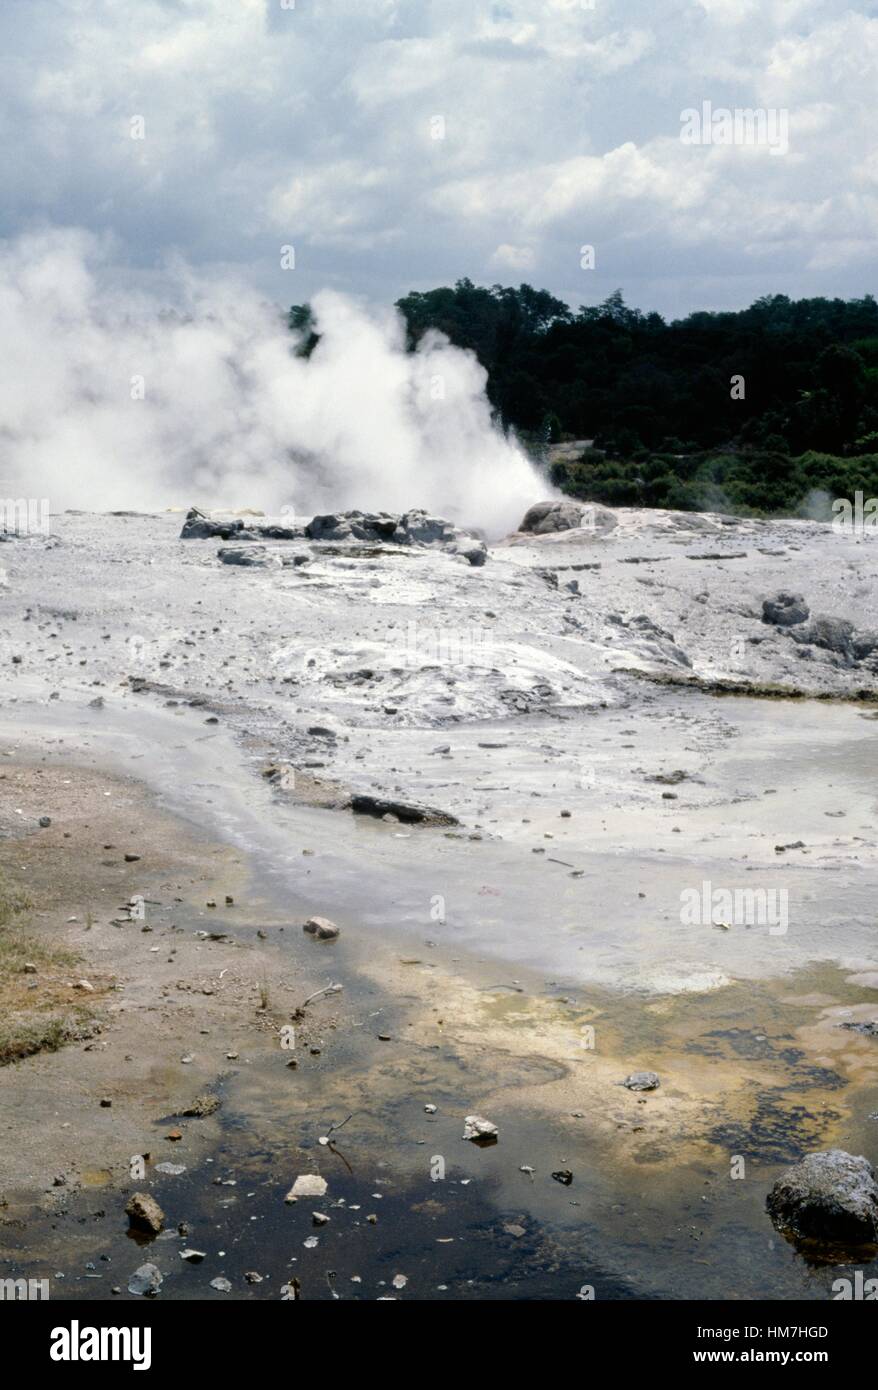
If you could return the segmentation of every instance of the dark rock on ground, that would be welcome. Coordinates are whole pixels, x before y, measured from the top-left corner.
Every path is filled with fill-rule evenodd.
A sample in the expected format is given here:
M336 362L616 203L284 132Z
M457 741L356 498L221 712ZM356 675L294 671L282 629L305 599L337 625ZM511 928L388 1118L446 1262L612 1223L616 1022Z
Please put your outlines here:
M460 824L458 819L450 814L430 807L384 799L366 794L355 794L351 801L351 808L355 814L363 814L381 818L389 815L404 823L417 823L452 826Z
M870 1243L878 1241L878 1186L871 1163L865 1157L852 1155L842 1150L830 1150L810 1154L783 1174L773 1186L767 1198L767 1208L776 1226L800 1238L842 1243Z
M207 539L218 538L226 540L239 536L244 530L244 522L239 520L214 521L193 507L188 513L181 531L180 539Z
M781 591L772 597L764 599L762 621L777 626L787 627L803 623L809 616L810 610L802 595Z
M303 931L317 940L332 940L338 938L340 934L340 928L330 920L319 916L307 919L303 926Z
M132 1227L155 1234L163 1228L165 1217L163 1212L156 1200L150 1194L139 1192L133 1194L126 1205L125 1210L127 1216Z
M854 657L853 624L847 620L828 616L820 616L812 619L806 628L800 629L792 635L796 641L819 647L850 660Z
M629 1074L622 1083L627 1089L634 1091L650 1091L656 1089L660 1086L660 1079L656 1073L648 1071L642 1071Z
M385 542L406 546L423 546L444 548L466 559L473 566L483 566L487 557L486 546L478 538L460 530L443 518L433 516L420 509L414 509L397 516L384 513L367 513L352 511L315 516L305 529L309 539L334 541L357 540L374 543Z
M193 507L186 517L180 539L219 539L238 542L249 541L306 539L319 542L359 542L440 548L459 556L473 566L482 566L487 558L487 547L478 537L458 528L443 518L433 516L420 509L414 509L402 514L368 513L357 510L316 515L305 525L281 525L269 521L263 522L238 519L215 521ZM234 564L278 564L280 560L269 551L262 560L236 557L256 554L256 547L251 550L220 551L221 561ZM299 556L292 559L284 558L283 563L297 565L304 563L308 557Z
M365 541L391 541L401 518L385 513L364 513L358 510L318 515L305 526L305 534L309 539L338 541L355 539Z

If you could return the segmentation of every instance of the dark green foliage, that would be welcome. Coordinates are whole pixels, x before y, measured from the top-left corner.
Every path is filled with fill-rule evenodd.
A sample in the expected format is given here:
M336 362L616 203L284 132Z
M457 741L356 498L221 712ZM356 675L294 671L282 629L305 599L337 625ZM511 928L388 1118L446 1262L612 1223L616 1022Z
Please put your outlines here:
M847 458L812 451L793 457L778 451L744 448L695 452L680 457L655 453L637 461L623 461L589 450L573 462L557 462L551 469L552 482L568 494L611 505L631 505L688 510L723 511L746 515L805 515L821 520L832 520L832 499L845 497L851 500L858 489L867 497L878 496L878 453Z
M550 294L529 286L484 288L464 278L453 286L408 294L397 305L405 318L410 350L432 329L474 353L487 371L487 392L499 423L543 448L564 439L592 439L596 448L576 461L556 465L555 482L568 493L610 503L788 513L823 505L812 493L849 497L858 486L869 496L878 494L878 304L871 294L854 300L765 296L741 312L698 312L667 324L660 315L629 308L618 290L598 306L573 310ZM308 334L300 351L310 353L316 341L308 305L291 310L291 325ZM744 377L745 399L732 399L732 377Z
M571 312L562 302L529 286L480 288L463 279L454 286L406 296L397 303L407 322L410 347L432 327L476 353L488 373L488 395L501 422L546 444L560 437L593 439L600 452L556 467L555 480L565 491L609 503L701 509L707 506L764 513L821 504L808 496L815 490L846 497L857 486L878 495L878 304L870 294L854 301L766 296L739 312L697 312L675 323L628 307L618 290L600 305ZM732 400L731 378L744 377L745 399Z

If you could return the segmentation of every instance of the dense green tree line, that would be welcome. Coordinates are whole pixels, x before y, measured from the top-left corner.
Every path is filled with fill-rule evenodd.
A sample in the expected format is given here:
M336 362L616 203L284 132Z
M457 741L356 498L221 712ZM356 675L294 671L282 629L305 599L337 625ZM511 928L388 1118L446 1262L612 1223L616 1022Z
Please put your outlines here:
M577 460L555 464L555 482L571 493L609 502L684 507L726 506L759 512L793 511L816 491L846 497L857 487L878 496L878 302L870 295L851 300L765 296L743 311L697 312L674 322L627 307L619 290L598 306L574 310L547 292L526 285L481 287L464 278L451 287L411 293L398 301L412 349L428 329L439 329L458 345L472 350L487 371L487 391L498 421L534 446L565 438L593 439L594 447ZM291 310L291 325L307 331L306 352L315 341L307 305Z

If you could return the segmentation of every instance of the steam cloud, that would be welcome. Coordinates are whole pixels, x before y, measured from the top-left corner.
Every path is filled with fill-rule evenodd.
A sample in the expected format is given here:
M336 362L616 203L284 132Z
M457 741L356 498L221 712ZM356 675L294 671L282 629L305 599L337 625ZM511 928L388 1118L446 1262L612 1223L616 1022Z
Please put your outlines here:
M493 428L484 389L486 375L473 356L430 333L413 355L405 352L403 325L395 311L376 316L335 292L323 291L312 300L321 340L310 360L295 357L293 339L278 308L242 282L199 275L180 261L170 266L168 296L121 285L109 243L78 229L59 229L0 244L0 333L6 348L0 391L0 477L5 495L48 496L52 510L156 509L193 502L205 508L246 505L277 513L286 507L301 515L342 508L402 510L419 505L496 537L515 528L527 506L550 492L522 451Z

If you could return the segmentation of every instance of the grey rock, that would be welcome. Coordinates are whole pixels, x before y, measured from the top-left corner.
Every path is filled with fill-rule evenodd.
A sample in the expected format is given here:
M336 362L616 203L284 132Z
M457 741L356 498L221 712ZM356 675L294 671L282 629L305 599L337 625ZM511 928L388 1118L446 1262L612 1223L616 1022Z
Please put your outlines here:
M649 1071L640 1071L629 1074L622 1083L627 1089L634 1091L651 1091L657 1089L660 1085L660 1078L656 1073Z
M796 641L806 643L827 650L848 660L854 659L854 632L853 625L849 620L828 616L819 616L812 619L808 626L792 634Z
M162 1274L154 1264L146 1263L137 1268L129 1278L128 1290L132 1295L149 1296L155 1296L160 1290L163 1280Z
M393 534L393 539L402 544L415 544L430 545L438 542L451 543L457 534L455 528L445 519L429 515L425 511L417 509L403 514L400 518Z
M478 539L465 537L455 542L450 546L451 553L466 559L472 567L481 567L485 565L488 557L487 547L484 542Z
M366 512L355 510L316 515L305 525L284 525L269 521L245 521L241 519L215 521L193 508L188 514L181 533L181 539L199 539L216 538L233 542L306 539L318 542L356 542L442 548L467 560L471 566L483 566L487 558L487 549L481 539L456 527L444 518L433 516L421 509L413 509L400 515L383 512ZM255 567L284 566L296 567L307 563L312 557L304 554L284 555L256 546L243 547L237 544L220 550L219 557L223 563Z
M498 1128L494 1123L479 1115L470 1115L465 1118L462 1138L483 1146L489 1145L498 1142L499 1134Z
M776 1226L798 1238L856 1244L878 1242L878 1188L873 1167L867 1159L838 1149L809 1154L797 1164L788 1169L775 1183L767 1197L767 1208Z
M303 931L317 940L329 940L336 939L340 934L340 928L330 920L319 916L315 916L307 920L303 926Z
M302 539L306 533L304 525L280 524L271 521L261 522L257 519L245 521L241 518L233 519L213 520L195 508L191 508L187 515L179 539L220 539L225 540L264 539L285 540Z
M188 513L181 531L180 539L210 539L217 538L228 540L244 531L244 523L240 519L220 522L212 520L193 507Z
M245 546L222 546L218 552L218 558L223 564L247 567L270 568L277 568L282 564L280 556L261 545L254 544Z
M878 631L871 630L863 632L855 632L852 639L853 655L856 660L863 660L872 655L878 648Z
M582 530L585 535L592 531L602 533L614 529L617 523L616 515L601 506L565 499L538 503L529 508L520 525L519 531L539 535L572 530Z
M803 623L809 616L810 610L802 595L781 591L772 597L764 599L762 621L777 626L787 627Z
M374 816L380 819L390 814L401 822L453 826L458 825L459 821L451 814L426 806L389 800L366 794L355 794L351 800L351 807L354 813Z
M312 540L341 540L384 541L392 539L400 518L384 513L364 513L358 509L347 512L316 515L305 527L305 535Z

